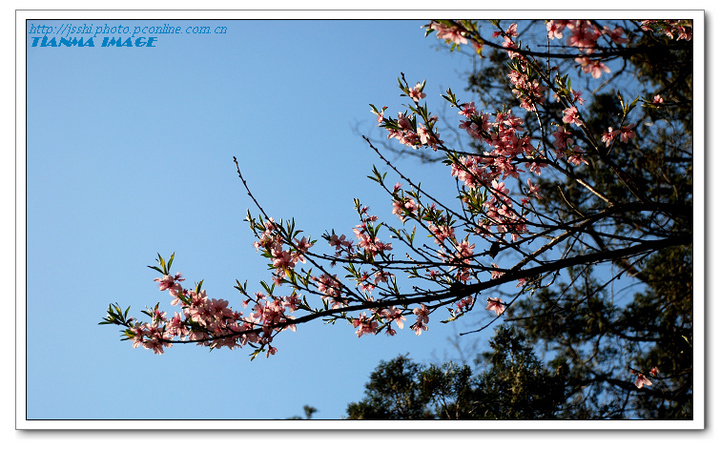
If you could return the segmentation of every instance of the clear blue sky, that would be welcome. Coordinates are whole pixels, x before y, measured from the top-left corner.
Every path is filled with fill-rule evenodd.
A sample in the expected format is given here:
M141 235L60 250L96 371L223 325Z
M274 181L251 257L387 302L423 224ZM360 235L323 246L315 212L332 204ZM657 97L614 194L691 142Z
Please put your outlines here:
M402 71L410 84L427 79L428 104L440 113L446 87L462 93L470 62L460 54L450 55L435 37L424 38L423 21L236 21L192 22L172 20L146 22L81 20L73 25L155 25L228 27L225 35L160 35L153 48L103 48L98 35L95 48L27 47L27 314L27 413L32 419L149 418L225 418L280 419L302 414L305 403L318 408L315 418L341 418L348 403L362 398L364 384L377 363L407 352L419 362L438 362L459 355L447 340L473 324L457 327L431 321L429 331L418 337L407 328L393 338L382 335L357 338L351 325L313 323L277 337L278 355L250 362L247 349L210 351L195 346L177 345L160 357L119 340L119 328L97 325L111 301L132 307L135 316L157 302L170 311L169 296L158 291L151 269L157 254L177 253L174 268L183 272L189 285L204 278L208 295L238 303L241 299L233 287L236 278L259 290L258 281L270 278L263 259L254 251L252 234L243 219L251 204L235 172L232 157L237 156L247 180L268 213L277 219L295 217L299 227L316 238L331 228L349 235L357 221L352 199L358 197L381 217L393 220L390 201L367 176L373 164L381 165L360 135L382 137L367 104L387 105L392 115L402 109L396 79ZM453 187L450 179L406 159L400 163L432 184L436 180ZM27 24L59 26L71 22L42 20Z

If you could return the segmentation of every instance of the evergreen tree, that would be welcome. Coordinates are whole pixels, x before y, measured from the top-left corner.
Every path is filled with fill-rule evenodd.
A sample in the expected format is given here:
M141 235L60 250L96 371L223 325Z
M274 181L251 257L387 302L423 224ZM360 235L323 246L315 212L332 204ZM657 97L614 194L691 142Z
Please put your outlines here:
M365 398L346 407L349 419L550 419L558 417L567 396L567 366L559 365L552 370L545 368L521 333L512 327L499 326L490 343L491 351L480 354L476 361L476 376L471 367L448 362L440 365L432 364L426 366L413 362L406 356L400 356L388 362L381 362L371 375L365 387Z

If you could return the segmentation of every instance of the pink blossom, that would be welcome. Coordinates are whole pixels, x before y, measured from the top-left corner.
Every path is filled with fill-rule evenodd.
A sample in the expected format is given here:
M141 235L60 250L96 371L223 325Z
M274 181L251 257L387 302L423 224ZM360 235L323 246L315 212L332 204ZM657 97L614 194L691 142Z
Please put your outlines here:
M520 53L512 51L518 48L516 43L509 37L505 35L504 39L504 43L502 45L503 47L508 49L507 51L510 58L513 59L517 58L521 58L521 57Z
M572 154L568 157L568 162L572 163L573 165L578 166L582 164L584 164L588 165L588 162L583 158L584 153L578 146L574 146Z
M570 138L573 134L563 128L560 127L552 134L554 138L554 145L556 149L564 149L573 144L573 139Z
M308 249L313 246L313 244L307 241L306 237L301 238L303 239L299 240L295 239L296 249L301 253L307 253Z
M529 111L535 110L536 104L543 104L545 98L543 94L545 87L540 85L539 80L530 80L526 74L512 70L508 75L508 76L515 87L512 91L521 102L521 107Z
M148 326L143 324L142 328L138 327L133 329L137 331L134 339L133 347L137 347L141 345L146 349L151 349L156 354L164 354L164 347L172 347L172 343L165 340L165 337L161 333L157 325Z
M379 271L375 273L375 282L376 284L381 283L385 283L389 282L390 278L395 275L384 271Z
M562 32L565 28L568 21L564 20L551 20L546 23L547 35L550 40L557 39L561 39L563 36Z
M415 322L411 327L414 331L417 336L421 335L423 331L427 331L428 329L427 325L426 324L419 321Z
M409 198L402 198L394 200L392 213L400 218L401 221L405 222L408 216L412 216L417 213L418 208L417 204L413 199Z
M422 331L427 331L427 327L429 311L425 304L422 304L420 308L413 309L413 313L417 316L416 322L411 327L418 336L421 335Z
M652 385L652 383L644 374L640 373L638 373L638 375L634 382L634 383L638 389L640 389L647 385L648 386Z
M274 255L273 264L274 268L275 266L279 270L288 270L294 266L292 259L292 255L287 251L282 251Z
M575 59L575 60L581 67L584 73L591 73L592 77L596 79L602 75L602 72L609 73L611 72L610 68L603 63L598 60L592 60L586 56L582 56Z
M178 292L181 288L179 282L186 281L182 277L181 273L178 272L174 277L169 275L165 275L161 278L154 279L154 281L159 283L159 291L169 290L173 291Z
M611 41L617 44L623 44L628 42L628 38L624 37L625 32L623 28L618 26L614 30L610 30L610 28L605 25L602 33L610 37Z
M361 290L368 292L370 292L375 289L375 285L373 284L369 281L368 280L370 276L367 272L363 272L358 281L358 285L360 285Z
M185 325L183 321L182 316L177 312L175 312L173 318L170 319L166 327L167 332L172 336L184 336L189 333L189 329Z
M398 309L393 306L383 311L384 318L389 322L393 322L399 327L397 328L403 329L404 325L404 321L407 319L402 315L402 311Z
M162 322L166 322L167 320L166 316L166 312L159 310L155 310L153 314L152 321L156 324Z
M340 296L340 284L335 278L330 276L326 274L324 274L317 278L312 279L317 282L317 288L320 293L323 294L322 298L327 299L336 298ZM340 307L340 303L336 302L333 307L334 308Z
M399 129L388 128L388 138L395 138L399 140L401 144L415 148L419 147L420 143L420 139L413 127L410 117L400 112L396 123Z
M429 28L436 31L437 37L438 39L442 39L453 43L458 45L463 44L467 44L467 39L463 36L463 32L457 27L453 26L448 26L434 21L430 23Z
M421 144L429 146L437 151L438 145L442 145L443 141L438 139L436 133L429 131L423 124L418 128L417 135L419 138Z
M664 101L663 97L659 95L655 95L652 103L656 105L662 104Z
M353 231L359 240L357 246L369 255L373 257L382 252L392 250L392 243L383 243L376 237L371 237L367 230L367 226L366 223L361 223L354 228Z
M282 305L287 308L291 311L295 311L298 310L299 306L301 303L301 301L297 294L298 293L293 293L292 295L284 297L283 300Z
M356 334L359 338L366 334L375 334L377 331L378 322L371 318L367 318L364 312L359 315L360 316L352 321L353 327L357 328Z
M532 195L539 199L541 198L539 194L540 187L536 184L533 184L530 178L528 178L527 181L528 187L528 191L527 196L531 196Z
M498 316L502 314L503 313L505 309L505 305L503 304L499 298L488 298L487 303L486 310L494 311Z
M593 52L596 46L597 40L601 34L599 30L590 22L586 20L578 20L567 24L567 25L571 30L571 34L566 41L567 45L573 46L585 51L588 54Z
M692 29L691 27L681 26L677 26L676 30L678 34L677 40L685 40L689 41L692 40Z
M582 97L582 92L577 90L572 90L573 98L573 102L575 102L581 105L582 105L586 102L585 101Z
M621 128L620 133L620 138L623 142L627 142L631 139L635 137L635 132L631 129L635 126L633 125L629 125Z
M458 113L468 118L470 118L473 116L477 116L478 112L473 101L469 103L467 103L460 105L460 110Z
M607 132L602 135L601 139L606 145L606 147L609 147L614 139L619 133L620 135L620 130L615 130L614 131L612 127L609 127Z
M422 304L421 307L413 309L413 315L414 313L417 317L417 321L419 322L428 323L429 319L429 310L425 304Z
M383 109L381 111L377 112L373 109L370 111L374 114L377 115L377 119L376 119L378 123L382 123L384 120L385 119L384 112L387 108L388 107L383 107Z
M504 273L501 271L499 271L499 267L496 263L492 263L491 266L494 268L498 269L491 272L491 279L497 279L501 278Z
M469 296L459 301L456 305L458 311L462 311L463 309L468 310L473 306L475 301L473 297Z
M657 375L659 371L657 367L653 367L650 371L650 375L654 376L653 377L657 376Z
M470 244L467 240L463 240L457 245L458 255L457 253L459 259L464 259L471 258L474 253L475 244Z
M349 247L353 244L345 238L347 237L343 234L339 237L333 233L330 237L328 241L330 246L335 247L337 251L341 251L343 247Z
M142 345L144 341L144 337L146 336L146 329L144 324L140 324L129 329L129 330L133 335L132 339L133 343L133 348L136 348Z
M417 83L415 87L409 89L408 95L413 101L417 103L418 102L422 99L426 97L426 96L427 95L422 92L422 87L423 87L421 83Z
M437 226L431 223L430 222L428 228L435 238L435 243L440 244L446 239L455 240L455 233L453 228L447 225L443 225Z
M398 116L397 123L400 128L404 130L408 130L412 128L412 124L409 117L403 113L399 111Z
M492 195L489 201L493 204L496 200L505 203L509 202L510 198L509 197L509 189L505 187L505 182L498 182L497 180L493 180L491 183L492 190L495 192L495 195Z
M573 106L564 110L563 123L571 123L579 126L583 123L578 112L577 108Z

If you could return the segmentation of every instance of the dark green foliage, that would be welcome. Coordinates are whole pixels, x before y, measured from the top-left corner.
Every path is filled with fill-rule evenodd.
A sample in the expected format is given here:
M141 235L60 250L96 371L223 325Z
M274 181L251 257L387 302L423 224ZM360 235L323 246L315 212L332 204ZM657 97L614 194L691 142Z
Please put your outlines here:
M515 328L508 326L502 326L497 329L495 336L490 342L491 352L482 353L481 366L489 366L478 377L475 395L478 404L475 419L520 419L527 420L556 418L565 399L567 368L563 363L559 364L551 370L546 369L536 356L531 346L527 344L525 337Z
M348 417L352 419L421 419L432 418L433 415L428 406L430 399L429 395L423 390L420 375L422 367L406 356L400 356L388 362L381 362L375 371L371 374L369 383L366 384L366 398L360 402L350 404L347 409Z
M492 351L480 355L476 362L480 373L475 375L469 366L450 363L439 365L431 364L427 367L413 362L406 356L399 356L389 362L382 362L371 375L371 380L366 386L366 396L362 401L348 405L347 411L349 419L551 419L556 417L566 397L566 386L567 366L559 364L551 370L545 369L525 340L524 336L512 327L500 326L491 342Z

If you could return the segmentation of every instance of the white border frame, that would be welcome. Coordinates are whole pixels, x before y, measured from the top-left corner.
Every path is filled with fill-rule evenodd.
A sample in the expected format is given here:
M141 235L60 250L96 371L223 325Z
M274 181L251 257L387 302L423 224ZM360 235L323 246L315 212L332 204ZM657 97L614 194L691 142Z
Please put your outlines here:
M516 430L520 429L535 430L563 429L568 430L674 430L705 429L706 389L705 377L705 218L705 55L705 16L703 10L530 10L518 11L504 10L355 10L137 10L16 10L15 23L16 31L16 250L16 429L157 429L180 430L218 429L299 430L357 430L376 429L399 430ZM105 19L109 20L142 19L170 20L249 19L378 19L481 18L493 17L519 19L530 19L549 14L558 19L585 17L604 18L693 19L694 79L693 133L694 184L693 274L695 351L694 356L694 419L690 421L664 421L642 420L605 421L402 421L295 420L83 420L61 419L54 420L26 419L26 277L26 90L26 20L84 20Z

